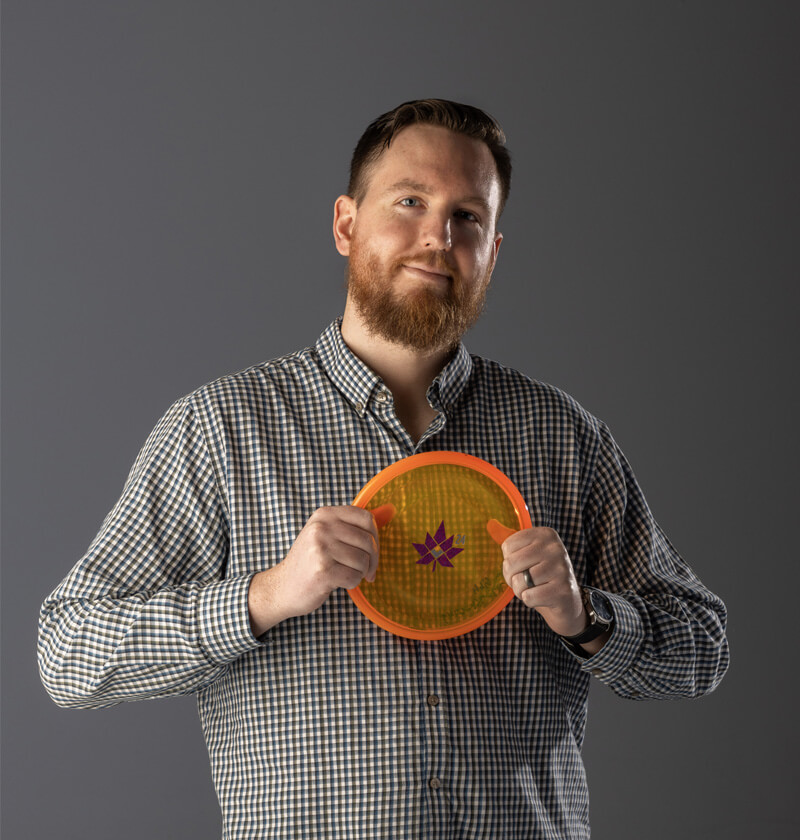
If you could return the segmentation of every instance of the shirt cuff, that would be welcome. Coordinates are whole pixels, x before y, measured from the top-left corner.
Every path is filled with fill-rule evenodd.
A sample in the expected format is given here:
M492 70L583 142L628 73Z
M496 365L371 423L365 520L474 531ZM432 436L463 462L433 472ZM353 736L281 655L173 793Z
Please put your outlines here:
M610 684L620 679L633 666L644 639L644 630L639 612L622 596L602 591L609 603L614 614L614 625L608 640L598 653L593 656L581 657L573 654L580 663L583 671L590 673L605 683Z
M251 630L248 606L248 591L253 574L227 579L209 585L203 588L200 595L198 610L199 640L205 654L212 661L219 664L224 664L234 660L243 654L260 646L259 640L255 638Z

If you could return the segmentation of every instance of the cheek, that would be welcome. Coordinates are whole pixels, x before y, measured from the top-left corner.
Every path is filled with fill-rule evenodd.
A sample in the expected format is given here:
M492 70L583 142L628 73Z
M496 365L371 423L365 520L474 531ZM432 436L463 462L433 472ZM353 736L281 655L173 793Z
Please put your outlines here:
M419 234L418 227L412 219L393 216L386 220L379 230L375 232L376 241L382 242L387 246L397 245L404 247L411 243L415 243Z
M467 244L461 253L461 261L462 268L465 272L477 278L481 278L488 272L491 265L491 253L487 253L484 247L478 246L473 242Z
M495 250L494 241L488 243L482 242L480 247L477 252L476 260L480 267L481 274L485 274L489 272L493 269L496 254Z
M392 223L387 225L384 229L383 234L387 244L392 244L404 249L415 246L419 239L419 226L409 219L395 219Z

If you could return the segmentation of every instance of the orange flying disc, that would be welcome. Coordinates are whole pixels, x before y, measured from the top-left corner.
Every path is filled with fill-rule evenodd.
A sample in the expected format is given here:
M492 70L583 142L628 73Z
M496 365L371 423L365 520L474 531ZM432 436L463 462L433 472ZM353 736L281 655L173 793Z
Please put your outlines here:
M488 622L508 604L514 595L503 579L501 542L511 533L531 526L530 516L522 495L510 479L489 462L460 452L436 451L411 456L394 463L370 480L352 503L373 512L379 528L380 548L377 575L373 584L364 580L348 593L364 615L380 627L402 637L423 640L439 640L465 634Z

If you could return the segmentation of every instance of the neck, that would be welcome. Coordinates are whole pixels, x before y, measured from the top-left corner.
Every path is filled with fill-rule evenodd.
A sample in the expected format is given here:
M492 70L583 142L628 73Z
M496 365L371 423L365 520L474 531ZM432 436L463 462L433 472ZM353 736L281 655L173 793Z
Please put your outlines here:
M389 341L369 332L348 301L342 323L342 336L353 353L381 378L392 393L397 415L415 441L422 435L436 414L427 401L426 393L430 385L452 355L452 350L419 351Z

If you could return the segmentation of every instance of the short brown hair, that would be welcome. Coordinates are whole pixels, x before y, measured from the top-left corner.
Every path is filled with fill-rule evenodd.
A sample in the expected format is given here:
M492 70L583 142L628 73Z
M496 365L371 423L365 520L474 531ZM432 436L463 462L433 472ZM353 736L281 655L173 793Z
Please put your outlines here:
M495 119L477 107L439 99L427 99L406 102L379 117L371 123L358 141L351 160L348 194L359 204L367 191L369 169L389 146L394 136L403 129L413 124L427 124L439 126L484 142L492 153L498 173L501 191L498 218L502 212L510 190L511 172L511 160L503 130Z

